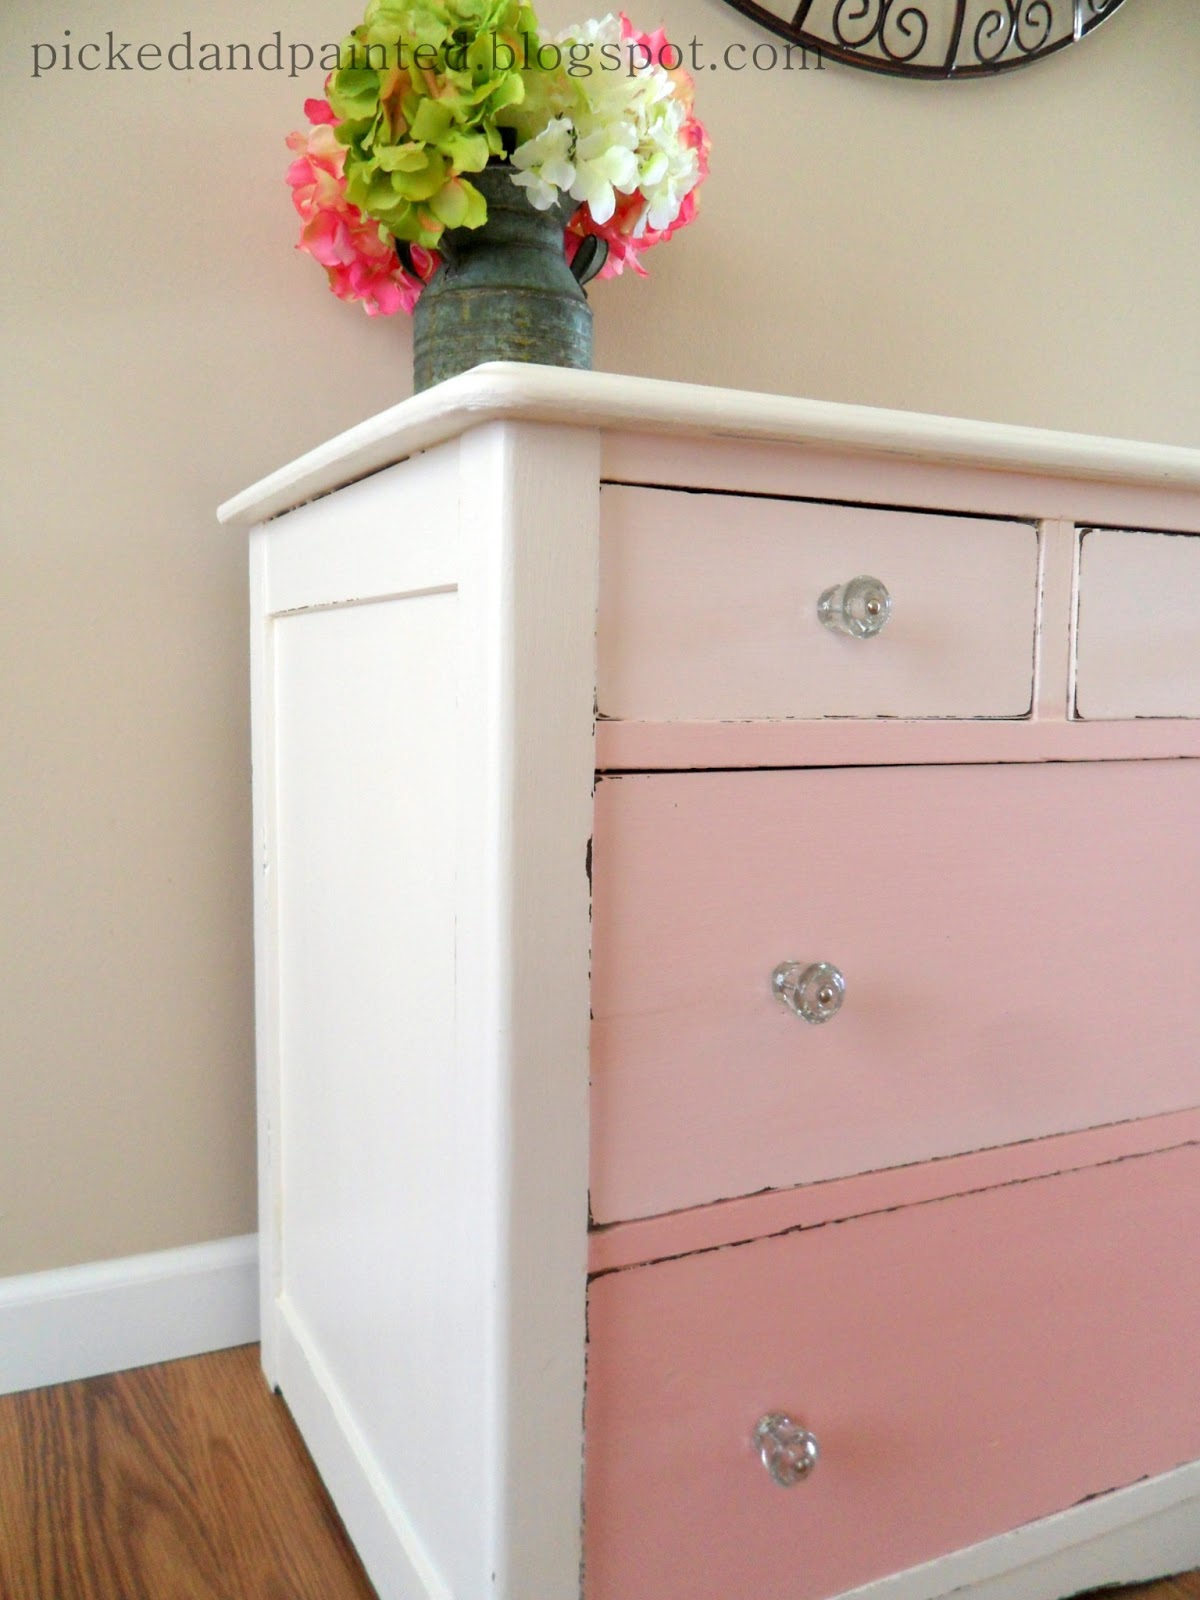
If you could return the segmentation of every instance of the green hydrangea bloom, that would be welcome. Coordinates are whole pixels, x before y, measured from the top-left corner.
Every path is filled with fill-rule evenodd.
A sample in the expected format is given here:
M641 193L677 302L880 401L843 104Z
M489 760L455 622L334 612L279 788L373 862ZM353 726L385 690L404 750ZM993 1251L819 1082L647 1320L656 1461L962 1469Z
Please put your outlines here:
M328 98L338 121L336 136L346 147L347 199L402 241L435 248L444 228L479 227L486 219L486 203L464 174L480 172L491 159L504 156L504 116L526 98L525 60L537 47L537 22L533 10L521 0L370 0L364 21L342 44L339 67L329 83Z

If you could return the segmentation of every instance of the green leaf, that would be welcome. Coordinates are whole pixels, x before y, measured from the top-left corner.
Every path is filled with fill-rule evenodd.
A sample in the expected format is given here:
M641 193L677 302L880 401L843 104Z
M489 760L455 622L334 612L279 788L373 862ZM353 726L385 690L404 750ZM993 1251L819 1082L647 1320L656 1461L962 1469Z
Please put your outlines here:
M443 148L456 172L479 172L486 166L492 154L496 153L488 136L482 133L453 135L444 141ZM501 142L496 134L497 145L502 148Z
M405 143L398 145L377 147L373 153L373 160L381 170L389 173L421 171L426 170L430 159L428 151L423 145Z
M522 104L526 97L526 86L523 77L515 72L508 75L502 82L497 85L488 98L487 103L488 113L493 114L508 107Z
M466 215L461 225L466 228L475 229L483 226L487 219L487 205L483 196L467 179L460 180L462 189L467 193L468 205Z
M349 202L368 215L376 214L369 206L372 184L370 171L364 167L347 164L346 175L346 197Z
M420 105L411 123L410 132L412 139L433 144L440 144L454 125L453 109L443 101L426 97L421 98Z
M443 231L442 225L423 207L407 206L394 214L387 224L388 230L396 237L413 244L418 244L428 248L436 248Z
M359 118L373 116L378 105L380 84L380 76L377 72L362 68L345 68L334 74L330 87L330 104L339 118Z
M374 126L374 117L363 119L350 119L339 122L335 128L335 137L339 143L348 146L357 146L361 149L362 140Z
M450 175L449 162L438 152L430 151L425 169L408 172L397 172L389 175L393 191L410 201L432 200Z
M457 228L463 226L467 217L469 208L469 197L467 193L467 185L461 180L455 179L443 186L438 192L430 198L429 206L435 217L447 228Z

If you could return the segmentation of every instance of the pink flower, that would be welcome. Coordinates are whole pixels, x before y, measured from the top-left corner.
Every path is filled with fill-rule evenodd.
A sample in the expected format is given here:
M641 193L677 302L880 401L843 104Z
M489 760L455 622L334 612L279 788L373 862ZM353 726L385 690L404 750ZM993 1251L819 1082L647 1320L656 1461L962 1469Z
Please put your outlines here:
M363 214L346 199L344 169L346 152L333 135L337 118L325 100L307 100L304 110L314 125L306 132L293 132L286 141L296 157L285 175L303 224L298 246L325 268L332 292L341 299L361 301L368 315L392 315L402 310L410 313L440 259L433 253L414 246L410 252L416 274L405 271L397 255L394 241L384 228Z
M642 47L649 55L650 59L647 64L661 65L661 55L664 48L669 48L664 28L661 27L652 34L643 32L635 28L627 14L622 11L618 15L622 40Z
M694 80L682 66L683 52L667 39L665 28L661 27L652 33L638 31L625 13L621 11L619 18L623 43L637 45L649 58L645 65L661 67L673 81L677 97L690 109L694 100ZM634 65L641 65L640 61L635 61Z

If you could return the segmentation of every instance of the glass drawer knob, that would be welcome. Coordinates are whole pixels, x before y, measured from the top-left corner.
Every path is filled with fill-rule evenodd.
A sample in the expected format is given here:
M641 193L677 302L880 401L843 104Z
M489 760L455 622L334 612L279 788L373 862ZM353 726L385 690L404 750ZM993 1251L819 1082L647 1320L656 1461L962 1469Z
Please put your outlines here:
M757 1424L754 1437L764 1466L775 1483L784 1488L792 1487L810 1477L819 1459L818 1441L812 1433L783 1414L772 1413L765 1416Z
M843 584L826 589L818 600L818 617L825 626L834 631L856 638L870 638L881 632L891 616L892 601L888 590L880 580L872 576L860 575Z
M796 1016L812 1024L825 1023L838 1013L844 1000L846 985L844 976L836 966L824 962L807 965L793 962L781 964L774 969L771 981L773 990Z

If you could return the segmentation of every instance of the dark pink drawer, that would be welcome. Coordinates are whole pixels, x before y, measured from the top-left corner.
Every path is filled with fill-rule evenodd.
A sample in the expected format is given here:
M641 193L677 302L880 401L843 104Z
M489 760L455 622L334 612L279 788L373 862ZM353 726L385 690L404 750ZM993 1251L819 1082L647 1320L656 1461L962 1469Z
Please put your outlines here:
M1177 1110L1200 1103L1200 761L671 774L606 779L597 788L593 876L592 1209L597 1222L652 1215L719 1200ZM812 1027L788 1012L769 986L780 962L833 962L846 976L846 1002L834 1020Z
M1085 1498L1200 1458L1200 1279L1195 1270L1195 1242L1200 1230L1200 1148L1195 1145L604 1275L590 1285L586 1427L585 1600L818 1600L1066 1509ZM811 1478L785 1489L773 1482L755 1449L755 1424L770 1413L783 1413L815 1434L822 1453Z

